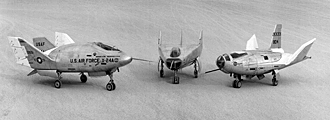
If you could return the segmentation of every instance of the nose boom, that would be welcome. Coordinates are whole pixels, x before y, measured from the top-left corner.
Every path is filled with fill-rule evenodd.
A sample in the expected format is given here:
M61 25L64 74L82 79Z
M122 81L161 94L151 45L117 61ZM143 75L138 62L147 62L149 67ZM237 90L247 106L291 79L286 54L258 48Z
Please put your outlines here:
M120 66L124 66L128 64L132 61L132 57L127 55L128 54L122 54L119 61Z

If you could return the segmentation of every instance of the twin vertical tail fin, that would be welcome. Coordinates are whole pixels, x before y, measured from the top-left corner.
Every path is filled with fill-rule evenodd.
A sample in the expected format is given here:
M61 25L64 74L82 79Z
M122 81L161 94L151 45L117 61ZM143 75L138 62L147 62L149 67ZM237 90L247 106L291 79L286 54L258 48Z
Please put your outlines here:
M275 27L274 31L272 36L273 36L271 44L270 49L277 48L281 48L281 34L282 24L277 24Z
M162 43L162 35L160 30L159 32L158 45L161 45Z
M68 44L75 43L68 35L68 34L65 33L55 32L55 45L56 47Z
M8 37L9 42L10 46L12 49L14 53L14 55L16 59L16 63L22 65L30 67L30 65L28 61L26 55L27 57L27 53L24 46L23 48L16 39L12 37Z
M39 49L32 45L22 38L18 37L8 37L9 42L10 41L12 48L14 47L15 49L18 45L19 43L20 51L21 52L15 53L15 56L24 56L25 60L26 58L31 68L38 69L52 69L56 68L53 66L55 65L53 60L47 56L43 54L43 52L39 50ZM25 51L25 52L23 51L24 49ZM24 53L21 53L22 52Z
M37 38L33 38L33 43L35 47L36 47L43 52L44 52L55 47L54 43L53 45L49 40L46 39L48 38L43 37L39 37Z
M294 64L302 61L307 59L311 59L311 57L308 57L306 56L310 49L316 39L317 38L315 38L311 40L302 45L292 56L289 60L288 63L289 64Z
M200 33L199 42L199 44L203 45L203 29Z

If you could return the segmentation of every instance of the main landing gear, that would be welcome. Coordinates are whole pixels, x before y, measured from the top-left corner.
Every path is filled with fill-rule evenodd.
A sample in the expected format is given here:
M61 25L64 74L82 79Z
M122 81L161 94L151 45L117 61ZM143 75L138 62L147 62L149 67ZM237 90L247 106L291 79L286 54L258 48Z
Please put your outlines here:
M201 68L199 68L200 66L198 60L196 59L194 63L194 78L198 78L198 72L200 71L197 71Z
M164 77L164 69L163 71L164 65L163 66L164 62L160 59L159 58L158 67L158 71L160 72L160 76L161 78Z
M62 79L61 74L61 72L57 71L56 71L58 78L58 80L55 80L54 85L54 87L59 89L60 87L61 89L62 82L60 80Z
M273 78L272 79L272 84L273 86L277 86L278 84L278 80L276 78L276 72L274 71L272 71ZM279 74L278 75L279 77Z
M111 72L107 72L107 76L108 75L110 79L107 85L106 84L106 89L109 91L115 90L116 88L116 86L113 79L113 72L109 73Z
M82 83L86 83L87 81L87 76L83 74L85 73L82 72L80 78L80 79Z
M244 80L241 79L241 75L239 75L235 74L234 77L236 80L233 81L233 87L236 88L241 88L242 84L241 80L242 81Z

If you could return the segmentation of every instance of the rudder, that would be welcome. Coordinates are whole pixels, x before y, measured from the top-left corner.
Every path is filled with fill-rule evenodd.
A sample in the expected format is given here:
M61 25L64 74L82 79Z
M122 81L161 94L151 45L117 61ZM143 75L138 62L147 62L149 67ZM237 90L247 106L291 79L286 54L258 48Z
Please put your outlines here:
M33 43L35 47L36 47L43 52L44 52L55 47L55 45L50 42L47 38L43 37L36 37L38 38L33 38Z

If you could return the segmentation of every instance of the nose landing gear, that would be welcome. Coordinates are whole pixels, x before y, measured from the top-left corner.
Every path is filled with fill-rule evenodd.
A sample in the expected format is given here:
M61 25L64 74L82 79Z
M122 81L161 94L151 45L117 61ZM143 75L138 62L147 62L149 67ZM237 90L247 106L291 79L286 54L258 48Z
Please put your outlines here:
M173 84L179 84L179 77L177 75L177 70L174 70L174 75Z
M116 86L113 79L113 72L109 73L111 72L107 72L107 76L108 75L110 79L107 85L106 84L106 89L109 91L115 90L116 88Z
M242 81L244 80L241 79L241 75L234 74L234 78L237 79L233 81L233 87L236 88L241 88L242 84L241 80Z

